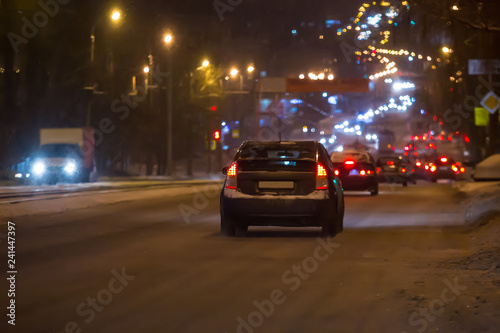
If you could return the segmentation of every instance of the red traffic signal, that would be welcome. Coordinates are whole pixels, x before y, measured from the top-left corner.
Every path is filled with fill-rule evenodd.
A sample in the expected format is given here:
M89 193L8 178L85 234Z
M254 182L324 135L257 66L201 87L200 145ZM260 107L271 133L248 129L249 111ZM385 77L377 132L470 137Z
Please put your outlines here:
M220 140L221 136L221 134L219 130L215 130L217 131L214 131L213 136L214 140Z
M217 109L217 107L216 106L212 106L211 109L212 111L216 111Z

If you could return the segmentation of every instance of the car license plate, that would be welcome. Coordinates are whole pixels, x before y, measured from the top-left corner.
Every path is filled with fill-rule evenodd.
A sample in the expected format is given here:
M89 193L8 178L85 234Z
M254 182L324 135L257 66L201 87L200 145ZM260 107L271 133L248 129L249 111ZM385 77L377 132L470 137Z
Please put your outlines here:
M358 170L354 169L350 171L349 175L351 176L360 175Z
M449 169L447 166L442 166L439 168L441 171L445 171Z
M294 182L292 181L259 181L258 185L259 189L294 189Z

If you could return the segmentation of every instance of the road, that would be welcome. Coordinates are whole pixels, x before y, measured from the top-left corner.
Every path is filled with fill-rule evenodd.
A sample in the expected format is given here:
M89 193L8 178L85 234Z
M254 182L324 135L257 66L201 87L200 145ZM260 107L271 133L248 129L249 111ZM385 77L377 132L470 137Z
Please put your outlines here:
M456 225L459 201L449 184L420 184L406 188L383 185L379 197L347 193L345 231L331 240L321 237L317 229L251 229L246 238L227 238L219 235L218 214L218 198L212 194L186 195L173 198L159 198L107 205L49 215L24 217L15 219L17 243L16 327L5 327L1 332L229 332L497 332L500 325L500 237L499 218L477 229Z

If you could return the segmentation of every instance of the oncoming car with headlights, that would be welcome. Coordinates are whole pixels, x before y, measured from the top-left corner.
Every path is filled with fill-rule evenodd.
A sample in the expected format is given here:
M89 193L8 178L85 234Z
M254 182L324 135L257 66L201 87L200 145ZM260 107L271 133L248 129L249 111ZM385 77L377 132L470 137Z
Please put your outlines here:
M230 165L222 170L226 177L220 197L221 232L227 236L243 235L250 226L260 226L321 227L324 234L332 236L343 231L344 200L341 182L334 174L327 152L321 143L312 141L304 142L271 142L245 141L239 149Z
M81 150L78 145L66 144L52 144L43 146L38 150L31 169L32 180L38 184L46 183L53 184L59 181L68 182L75 182L80 180L81 170L79 167L83 158Z

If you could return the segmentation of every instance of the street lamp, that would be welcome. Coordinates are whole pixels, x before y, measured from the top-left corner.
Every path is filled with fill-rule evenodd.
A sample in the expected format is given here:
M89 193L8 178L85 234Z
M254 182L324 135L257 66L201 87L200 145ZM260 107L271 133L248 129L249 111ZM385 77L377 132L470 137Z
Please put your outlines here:
M121 16L121 11L115 9L115 10L112 11L111 16L112 21L117 22L120 20Z
M207 67L211 64L210 63L208 60L204 60L202 64L202 67L206 68Z
M248 72L250 73L254 72L255 68L253 66L249 66L247 69Z
M91 41L90 58L90 81L91 87L85 87L86 90L91 90L93 94L94 88L94 74L95 68L94 70L95 54L95 30L97 25L105 18L109 18L108 16L102 16L93 24L90 37ZM120 10L116 9L111 12L110 17L112 22L116 24L121 20L122 15ZM90 128L91 122L91 116L92 100L90 97L88 100L87 107L86 126Z
M442 48L442 51L447 54L454 52L449 48L445 46Z
M167 68L168 72L167 83L167 134L167 167L166 174L170 176L174 174L175 168L173 158L173 99L172 68L173 68L172 63L171 45L173 41L173 36L168 32L163 39L167 47Z
M236 77L234 76L238 75L239 72L238 69L234 68L230 71L230 75L233 77Z
M168 45L172 42L173 38L174 37L170 34L166 34L164 38L164 42Z
M143 70L145 74L147 74L151 71L150 70L149 66L145 66Z

